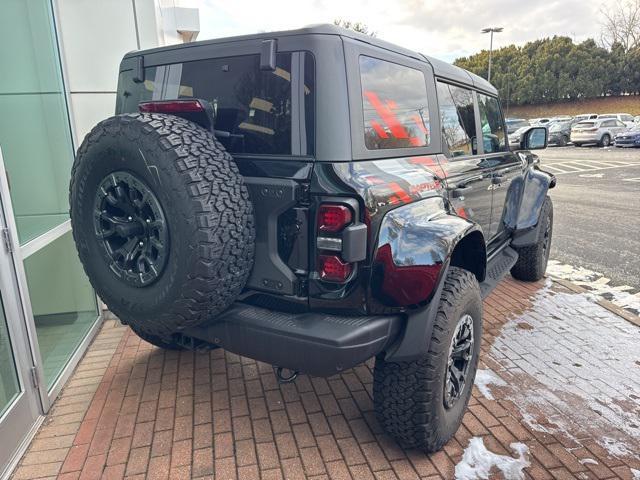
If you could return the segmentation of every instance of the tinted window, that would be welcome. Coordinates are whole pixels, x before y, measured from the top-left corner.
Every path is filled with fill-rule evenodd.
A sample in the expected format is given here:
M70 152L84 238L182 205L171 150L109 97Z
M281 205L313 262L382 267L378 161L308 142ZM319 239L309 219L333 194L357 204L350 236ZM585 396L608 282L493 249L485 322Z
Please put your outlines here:
M230 137L218 138L231 153L270 154L291 154L291 133L292 129L291 108L291 53L276 54L276 71L264 71L259 69L259 55L253 55L201 60L155 67L145 69L145 82L138 84L132 82L132 72L122 72L118 95L118 112L136 112L139 101L191 98L199 98L211 102L216 115L215 129L231 133ZM314 75L314 64L312 55L305 55L305 97L308 153L312 153L314 141L313 135Z
M504 127L500 107L497 98L478 93L478 106L479 110L483 137L484 153L491 153L505 151L506 147Z
M423 73L415 69L370 57L360 56L360 67L363 104L365 146L369 150L428 146L430 141L429 116L426 83Z
M304 106L305 110L305 121L307 146L306 150L309 154L313 154L315 151L315 70L315 64L313 56L307 52L303 57L304 65L304 94L305 102ZM303 148L303 154L306 149Z
M447 145L451 156L457 156L477 154L476 129L473 98L472 93L470 90L440 82L437 83L438 94L438 99L441 118L443 142Z

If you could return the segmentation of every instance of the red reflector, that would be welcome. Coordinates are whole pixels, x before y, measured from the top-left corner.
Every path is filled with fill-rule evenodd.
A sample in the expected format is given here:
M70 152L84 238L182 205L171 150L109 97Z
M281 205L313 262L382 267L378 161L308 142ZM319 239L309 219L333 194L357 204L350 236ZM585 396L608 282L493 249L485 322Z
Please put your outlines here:
M352 269L352 264L343 262L338 256L323 256L318 256L318 269L321 279L331 281L343 282L350 276Z
M169 101L156 101L139 103L139 111L143 113L171 113L194 112L200 112L205 110L198 100L171 100Z
M324 204L319 207L318 214L318 228L320 231L331 232L337 232L341 230L352 221L352 214L350 209L344 205L328 204Z

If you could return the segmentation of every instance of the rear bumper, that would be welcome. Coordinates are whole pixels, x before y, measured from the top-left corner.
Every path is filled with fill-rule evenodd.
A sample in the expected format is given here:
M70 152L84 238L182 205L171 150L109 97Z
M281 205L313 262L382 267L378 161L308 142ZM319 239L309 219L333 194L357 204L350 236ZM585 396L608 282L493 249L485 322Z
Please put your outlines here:
M240 303L236 303L210 323L183 331L183 335L219 346L234 353L274 365L317 376L329 376L357 365L382 352L398 338L405 322L402 315L379 316L343 316L312 312L297 314L275 311Z
M600 142L602 136L597 133L592 134L590 133L572 133L570 137L571 142L591 143L595 143Z

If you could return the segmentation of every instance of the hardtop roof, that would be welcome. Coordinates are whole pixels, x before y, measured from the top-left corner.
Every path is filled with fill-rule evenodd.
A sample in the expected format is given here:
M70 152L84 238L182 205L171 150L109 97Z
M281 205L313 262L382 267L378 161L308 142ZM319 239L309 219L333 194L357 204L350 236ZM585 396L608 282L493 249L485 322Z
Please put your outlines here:
M133 51L126 54L125 58L156 52L181 49L205 45L215 45L246 40L270 39L276 37L303 35L336 35L353 39L403 55L429 63L432 67L436 76L478 88L492 94L497 95L497 90L486 80L466 70L443 61L371 36L330 24L318 24L292 30L259 33L179 44L138 51Z

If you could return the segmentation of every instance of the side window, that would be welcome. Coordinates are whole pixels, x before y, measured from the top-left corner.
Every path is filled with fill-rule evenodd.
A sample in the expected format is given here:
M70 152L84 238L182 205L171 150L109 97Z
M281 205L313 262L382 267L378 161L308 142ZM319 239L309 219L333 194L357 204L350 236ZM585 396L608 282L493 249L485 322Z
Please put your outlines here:
M617 122L616 120L616 126L621 127L626 127L626 124L625 126L624 122L618 120Z
M359 56L363 109L365 146L369 150L422 147L430 144L429 117L426 80L422 72L412 68L366 56Z
M471 90L444 83L438 82L437 87L442 129L443 142L447 145L451 156L477 155L476 124L475 120L473 96Z
M484 153L492 153L505 151L506 147L504 125L499 103L497 98L477 93L483 139Z

